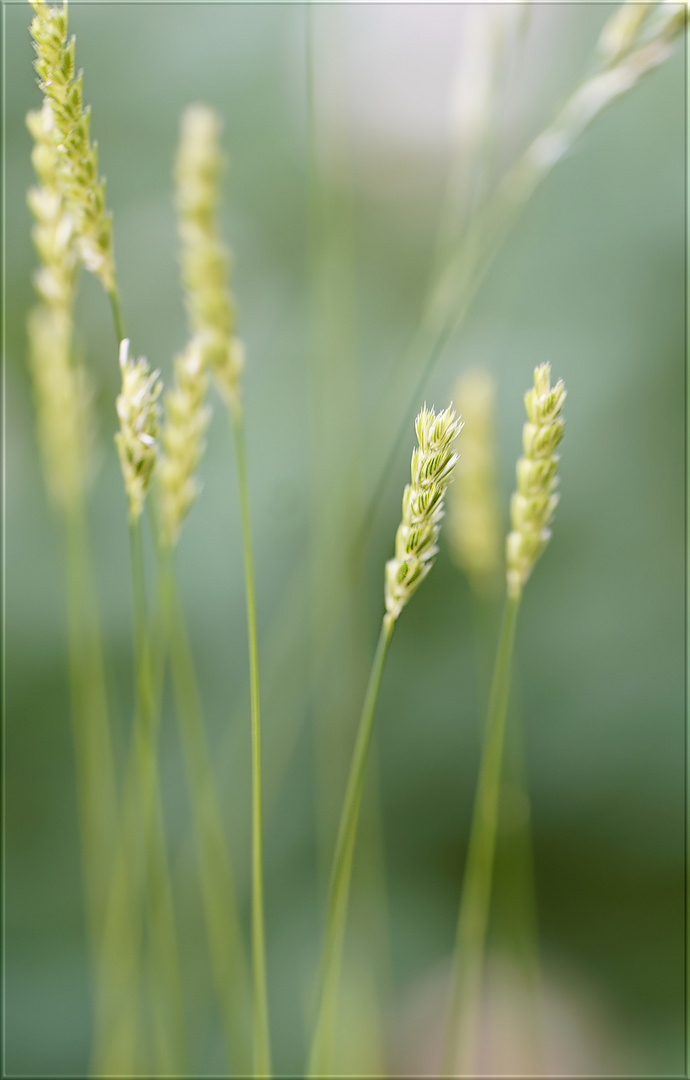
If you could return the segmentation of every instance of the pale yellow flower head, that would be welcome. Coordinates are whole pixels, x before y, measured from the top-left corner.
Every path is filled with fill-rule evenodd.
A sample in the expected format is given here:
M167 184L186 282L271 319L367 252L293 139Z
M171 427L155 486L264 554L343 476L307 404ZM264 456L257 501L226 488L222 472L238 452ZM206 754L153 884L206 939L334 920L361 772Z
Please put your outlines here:
M28 359L32 379L39 448L48 492L55 503L66 510L72 509L83 495L92 473L92 396L85 370L75 362L73 354L73 311L78 263L73 218L67 211L59 182L58 151L55 144L53 109L46 99L41 109L27 115L27 126L34 142L31 158L39 185L29 190L27 201L34 220L32 237L40 263L33 280L40 302L30 313L27 326L29 346Z
M39 186L29 189L27 201L35 222L32 232L32 237L41 265L33 278L38 296L49 306L65 310L71 307L74 299L77 263L73 218L66 209L59 182L58 167L58 155L53 138L54 119L51 105L45 100L41 110L30 112L25 120L34 141L31 157Z
M122 389L116 400L116 408L120 423L120 430L115 437L129 504L131 522L136 522L142 512L146 495L156 462L159 413L158 398L162 389L158 371L150 371L146 359L142 357L135 361L129 355L129 340L125 339L121 342L119 360L122 377Z
M413 594L430 571L438 551L437 542L443 511L443 501L458 456L452 445L463 425L452 406L437 414L425 405L416 420L416 431L419 445L413 451L411 465L411 483L405 486L402 504L402 519L396 534L394 558L385 563L385 606L388 617L396 620Z
M523 429L523 456L517 463L517 490L511 499L511 516L512 530L508 535L506 547L508 592L511 597L519 596L525 583L551 535L549 528L558 500L555 490L557 482L556 474L559 460L556 450L562 440L565 423L560 414L566 397L566 390L561 379L551 388L550 381L550 365L546 363L536 368L534 374L534 387L524 396L528 420Z
M36 54L35 67L44 99L50 106L50 135L56 155L56 181L67 210L73 221L77 251L84 265L99 278L109 294L114 288L114 263L111 220L106 208L105 183L98 175L97 148L90 140L90 112L82 106L82 73L75 74L75 38L67 39L68 16L66 3L62 8L49 7L43 0L30 0L35 13L31 25L31 33Z
M233 403L239 393L239 382L244 363L244 349L236 337L234 303L229 287L230 257L220 238L217 215L219 200L219 181L223 164L219 146L220 120L214 111L203 105L193 105L183 113L175 174L177 191L176 202L179 218L179 234L182 246L181 260L188 312L192 330L203 351L204 361L209 365L226 400Z
M208 388L208 381L201 344L195 337L188 344L184 352L175 360L175 378L173 388L166 394L164 403L165 419L161 434L162 456L157 470L161 520L161 537L164 545L171 548L176 545L181 526L200 490L200 485L195 474L205 446L204 436L210 417L210 409L204 406Z

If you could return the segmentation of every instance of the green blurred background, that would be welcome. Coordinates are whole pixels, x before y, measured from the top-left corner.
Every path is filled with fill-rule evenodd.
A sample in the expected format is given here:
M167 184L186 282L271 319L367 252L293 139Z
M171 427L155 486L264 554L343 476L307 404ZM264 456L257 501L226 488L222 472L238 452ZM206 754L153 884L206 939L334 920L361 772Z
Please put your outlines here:
M133 347L168 377L187 334L179 277L171 174L181 110L200 100L220 111L230 168L224 180L223 233L233 251L233 284L247 357L245 399L261 647L266 785L266 876L269 994L278 1072L298 1074L303 1067L327 870L364 686L381 616L384 560L390 556L414 439L412 417L424 400L443 408L461 371L481 364L496 376L503 504L507 507L524 419L522 401L536 364L548 360L568 389L559 504L552 543L526 589L517 644L516 712L525 730L550 1073L680 1075L684 1068L684 279L685 118L683 49L599 120L538 190L496 260L463 327L452 338L406 419L407 427L367 525L365 560L352 567L344 508L371 495L381 440L373 438L392 374L421 314L451 150L450 105L469 13L464 5L315 5L311 14L312 112L308 106L309 14L302 4L73 4L70 17L113 219L124 316ZM25 114L41 101L32 73L28 4L5 4L6 264L6 837L5 1068L8 1075L83 1075L89 1058L90 1006L67 678L64 585L60 530L45 498L35 442L25 337L35 263L25 192L32 182ZM384 677L355 879L343 992L342 1071L433 1072L433 1018L442 1008L444 971L451 951L479 756L483 693L478 689L476 634L470 590L442 547L435 569L400 621ZM217 399L201 471L205 488L181 536L178 567L245 915L249 881L249 728L243 578L233 450L224 411ZM132 702L130 579L125 502L113 442L119 375L108 303L96 282L82 275L78 309L79 344L96 382L100 438L90 507L113 712L123 761ZM611 4L534 4L497 141L497 162L509 164L580 79ZM161 756L195 1074L222 1072L222 1041L212 1004L185 782L171 708L164 717ZM513 1008L510 988L511 890L508 811L501 845L492 931L498 1018ZM396 392L411 395L418 370Z

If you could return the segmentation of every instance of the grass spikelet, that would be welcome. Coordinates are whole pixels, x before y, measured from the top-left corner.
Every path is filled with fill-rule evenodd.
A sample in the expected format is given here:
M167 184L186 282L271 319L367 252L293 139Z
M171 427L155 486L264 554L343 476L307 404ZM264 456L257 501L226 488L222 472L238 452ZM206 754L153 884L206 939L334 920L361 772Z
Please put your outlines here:
M97 146L90 141L90 110L83 107L82 94L82 73L75 74L75 38L67 39L68 22L67 5L58 8L50 7L42 0L31 0L35 14L31 24L31 33L36 54L35 66L40 87L51 107L51 134L57 156L59 184L68 210L73 220L78 252L85 267L99 277L109 295L115 291L115 273L111 219L106 207L105 182L98 177Z
M499 575L501 567L501 543L496 484L496 455L494 421L495 381L485 370L477 369L466 372L458 381L455 392L455 399L464 418L463 452L456 467L454 483L449 496L449 524L448 535L451 555L459 568L467 574L475 591L484 595L490 592Z
M511 516L512 530L507 537L506 548L508 595L518 596L550 537L549 526L559 498L555 491L557 481L556 474L559 460L556 450L564 434L564 421L560 415L567 392L561 379L552 389L550 385L550 364L542 364L534 371L534 387L524 396L528 420L523 429L523 445L524 455L517 463L517 490L511 499Z
M411 466L411 483L405 486L402 504L402 519L396 534L394 558L387 562L385 572L385 604L387 612L395 621L432 567L438 548L436 543L443 511L443 500L458 456L451 446L463 426L452 406L437 415L425 405L415 422L419 446L413 451Z
M386 659L395 626L402 610L431 569L438 549L436 545L443 511L443 500L458 456L451 446L463 426L452 406L437 414L425 405L415 421L418 445L412 453L411 482L404 489L402 521L396 533L396 556L387 562L385 572L385 611L362 710L341 816L331 876L325 937L319 976L318 1011L311 1049L308 1073L311 1078L330 1075L334 1038L341 962L344 943L352 868L366 767L373 729L375 711Z
M208 388L208 378L204 364L202 347L198 338L193 338L175 362L175 375L173 388L165 395L164 404L165 420L161 435L162 456L157 471L160 500L161 526L161 540L165 547L172 548L176 545L181 526L200 490L200 485L195 475L204 447L204 436L210 417L210 410L204 406Z
M512 496L511 513L513 528L507 539L507 597L501 626L484 733L484 744L473 814L465 875L459 912L441 1070L445 1074L473 1075L476 1071L476 1055L484 955L491 898L505 738L516 628L523 586L549 538L548 528L557 500L554 490L558 458L555 452L563 436L564 422L560 414L567 394L562 380L550 386L550 364L544 363L534 370L534 387L524 396L528 420L523 429L524 456L517 464L518 491Z
M239 381L244 364L243 344L234 336L235 317L233 300L228 287L230 260L227 250L220 240L217 219L219 196L219 180L223 165L218 143L221 122L215 112L204 105L193 105L183 113L176 169L177 205L179 217L179 233L182 246L182 268L189 317L193 332L199 337L205 360L212 370L223 396L231 403L238 397Z
M120 420L120 430L115 437L129 504L130 523L135 523L141 515L156 461L159 414L158 398L162 389L158 371L150 371L146 360L142 357L135 361L129 355L129 340L124 338L120 346L119 362L122 375L122 390L116 401L117 414Z

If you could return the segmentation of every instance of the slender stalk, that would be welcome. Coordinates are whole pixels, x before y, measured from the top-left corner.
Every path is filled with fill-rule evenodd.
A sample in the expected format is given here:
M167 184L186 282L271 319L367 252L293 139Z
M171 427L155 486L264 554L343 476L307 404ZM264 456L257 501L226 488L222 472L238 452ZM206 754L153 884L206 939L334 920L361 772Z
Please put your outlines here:
M502 765L516 623L521 598L517 595L507 599L500 635L485 730L485 740L471 829L464 884L460 908L451 980L451 989L447 1019L441 1071L442 1075L473 1074L480 1001L482 968L490 901L499 808Z
M238 1075L247 1075L251 1067L251 1048L248 1043L245 1010L249 997L247 990L248 977L234 879L213 772L211 753L206 739L199 690L197 685L192 654L185 628L169 552L160 566L160 583L162 618L162 649L169 645L172 677L187 772L199 866L202 901L214 981L221 1008L229 1064Z
M94 1023L92 1071L96 1072L100 1053L110 1034L117 1033L116 1044L110 1043L107 1059L111 1071L126 1073L133 1069L137 1037L137 1012L133 994L122 995L122 972L126 972L130 946L127 922L116 949L104 947L113 940L107 935L111 920L110 897L110 857L118 833L116 784L102 645L85 506L82 499L64 513L72 718L84 871L87 901L87 923L90 939L94 986ZM119 901L126 906L126 875L119 876Z
M118 288L116 282L112 289L108 293L111 306L117 340L118 348L120 343L126 336L124 326Z
M334 1039L338 989L354 850L363 788L365 769L371 741L375 711L386 658L396 621L387 614L383 620L363 707L347 786L332 869L326 930L319 979L318 1010L309 1063L308 1074L311 1078L330 1075Z
M268 1077L272 1072L266 978L263 879L263 853L261 770L261 741L258 654L255 589L243 414L239 400L235 399L231 407L231 420L235 445L244 555L250 683L252 764L252 949L254 1024L254 1059L255 1075Z
M360 570L367 547L366 542L414 407L423 396L425 386L440 360L450 339L459 329L502 244L534 191L556 163L544 164L540 171L530 159L531 145L507 172L454 248L449 247L447 260L436 263L423 303L419 321L372 414L377 419L363 435L364 452L359 451L343 486L348 486L363 457L374 465L367 472L368 488L366 503L351 540L349 557L353 574ZM276 653L282 653L287 643L282 628L286 618L293 618L297 605L303 605L308 594L310 550L306 549L288 579L285 594L273 618L269 633L275 629ZM275 769L277 786L290 758L304 713L295 707L296 723L286 729L285 741ZM573 124L564 133L564 147L570 149L598 114L588 114L584 123ZM324 632L319 652L325 656L340 621L336 612ZM561 128L563 113L560 109L542 134ZM230 758L231 725L228 729L228 748L221 751L226 760ZM443 229L446 218L442 217L438 230ZM439 238L437 248L443 247Z
M71 688L73 700L73 723L87 887L89 927L93 942L98 942L103 925L107 875L108 847L115 832L116 806L113 754L109 722L103 657L92 575L91 553L88 539L85 510L82 504L65 515L68 617Z
M500 891L504 907L502 924L509 932L514 956L523 981L523 990L516 1005L516 1013L523 1036L525 1066L536 1076L545 1074L540 1001L541 984L537 902L535 884L531 810L526 771L523 718L513 692L512 720L506 736L506 757L501 794L503 806L511 800L517 811L511 818L509 835L501 837L502 859L502 887Z
M187 1055L178 950L171 886L166 851L156 751L156 721L151 650L147 625L145 586L139 522L133 522L130 527L135 619L135 645L137 680L137 706L135 718L134 744L139 780L139 793L145 869L144 876L152 966L152 988L156 1047L160 1073L169 1075L185 1071Z
M500 798L503 808L511 799L519 812L512 816L506 836L499 810L499 837L496 855L496 877L501 876L501 887L495 894L503 900L502 910L495 913L496 923L508 935L511 953L523 979L523 991L516 1005L516 1013L523 1039L525 1062L536 1076L543 1072L540 1006L540 967L530 802L525 761L524 726L518 687L513 679L511 722L506 734L505 756ZM484 688L490 683L493 642L497 623L493 603L472 590L474 618L476 629L479 700L483 702Z
M102 981L97 1000L97 1020L90 1072L91 1076L111 1076L146 1071L149 1065L139 1057L142 1050L140 1043L141 990L138 980L142 943L143 921L140 903L135 902L143 895L138 796L138 780L135 754L131 753L127 763L121 799L121 814L113 853L105 922L101 944Z

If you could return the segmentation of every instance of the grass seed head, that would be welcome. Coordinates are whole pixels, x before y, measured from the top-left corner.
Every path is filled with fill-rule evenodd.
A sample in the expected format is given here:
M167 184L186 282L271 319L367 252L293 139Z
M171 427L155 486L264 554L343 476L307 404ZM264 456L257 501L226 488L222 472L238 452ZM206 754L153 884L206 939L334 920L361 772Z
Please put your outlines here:
M430 571L438 551L437 542L443 511L443 499L458 457L452 445L462 427L462 422L456 415L452 405L438 414L425 405L415 421L418 445L413 451L411 465L411 483L405 486L402 503L402 519L396 534L394 558L386 562L384 591L386 612L391 619L397 619L413 594Z
M36 58L34 65L45 101L50 104L51 136L56 155L57 178L66 209L73 219L77 250L84 265L100 279L107 292L113 292L115 277L111 219L106 207L105 182L98 177L97 146L90 141L90 111L84 108L82 98L82 73L75 74L75 38L67 39L68 18L66 4L61 8L50 7L42 0L30 0L35 14L30 26Z
M34 221L32 237L40 264L34 276L34 285L40 301L30 314L27 327L29 343L28 359L36 411L38 440L47 488L53 501L67 510L74 507L85 490L91 475L93 431L92 395L85 370L73 361L73 311L78 263L72 215L67 212L60 186L58 153L53 136L55 126L52 105L45 99L40 111L29 112L26 124L33 139L32 160L38 184L29 190L27 199Z
M561 379L551 388L549 364L542 364L534 371L534 386L525 396L525 404L528 420L523 429L523 457L516 463L517 490L512 496L510 509L512 529L506 542L508 594L513 597L519 596L525 583L551 535L549 528L558 500L556 492L558 457L556 451L564 434L564 420L560 416L567 393Z
M229 289L230 256L219 237L217 214L219 202L219 182L223 164L219 146L220 121L216 113L208 107L198 104L189 107L183 114L175 173L177 192L176 202L179 218L179 232L182 248L181 263L188 312L192 330L203 351L204 360L212 370L223 396L231 403L237 398L244 357L243 344L234 336L235 316L234 301Z
M122 377L122 390L116 401L116 408L120 423L120 430L115 437L129 504L130 521L136 522L142 513L146 495L156 463L159 411L158 398L162 389L158 371L150 371L146 359L142 357L135 361L129 355L129 340L125 339L121 342L119 360Z
M202 345L198 338L193 338L175 362L174 387L165 395L164 406L165 419L161 434L162 455L157 471L160 502L162 542L170 548L176 546L181 526L200 490L200 485L195 474L205 446L204 438L211 412L204 404L208 389L208 378L204 362Z

